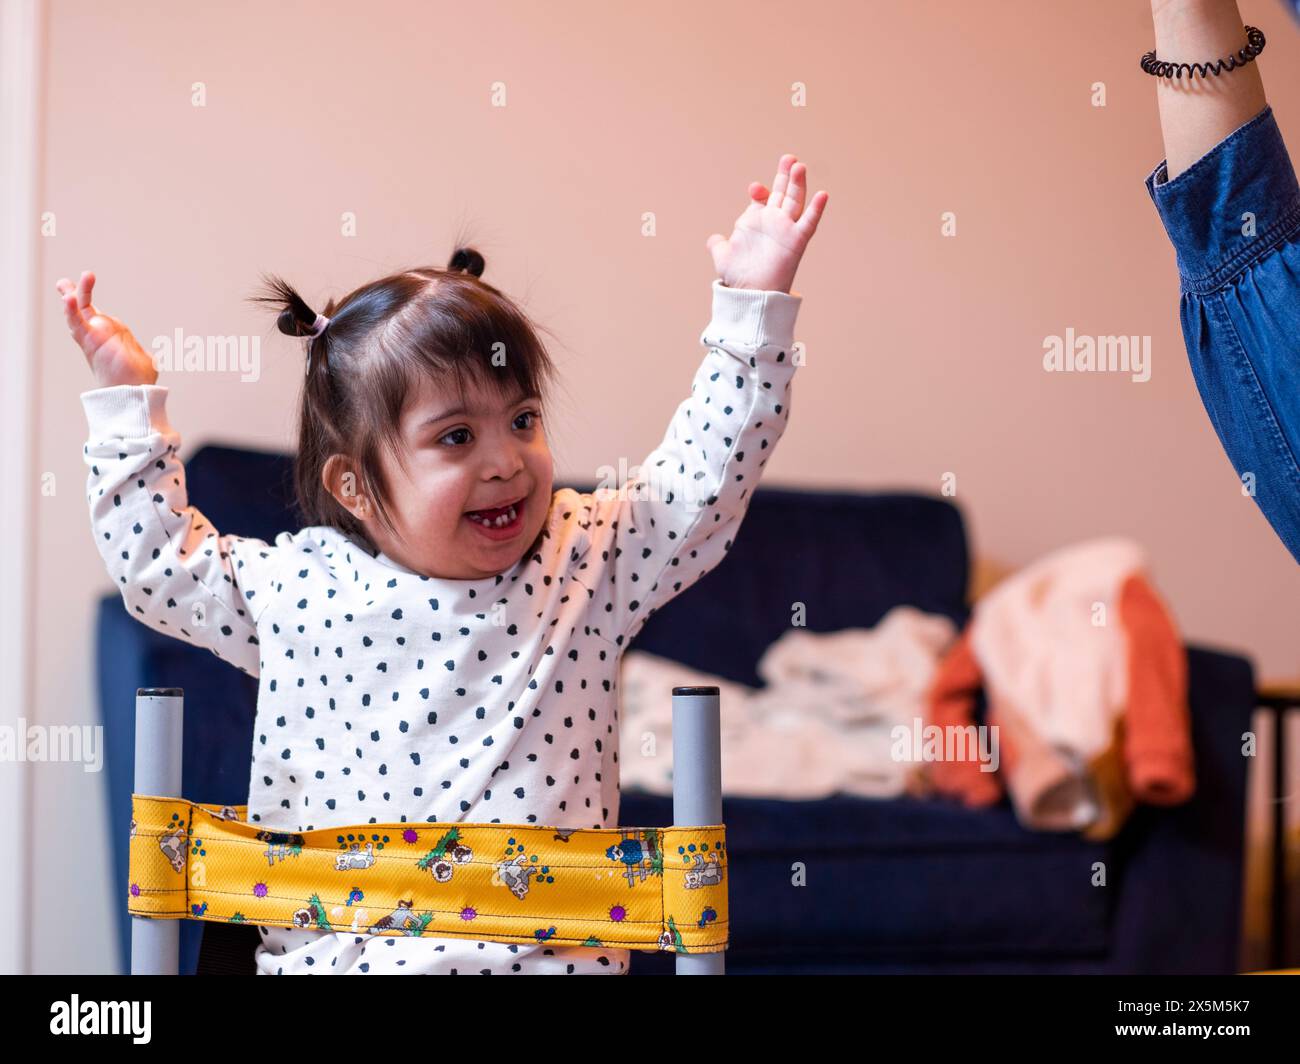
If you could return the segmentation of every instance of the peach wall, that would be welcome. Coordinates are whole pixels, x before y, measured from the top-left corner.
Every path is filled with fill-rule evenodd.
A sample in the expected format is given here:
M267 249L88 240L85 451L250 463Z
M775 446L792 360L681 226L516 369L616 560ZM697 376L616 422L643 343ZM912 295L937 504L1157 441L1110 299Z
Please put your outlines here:
M1144 1L1083 4L1019 0L886 3L668 2L623 7L606 3L102 3L56 0L48 5L40 209L57 212L57 234L41 244L38 466L56 474L60 491L37 507L36 714L47 723L93 723L92 604L111 586L90 536L81 455L85 426L78 395L92 380L62 323L53 280L94 267L101 307L128 322L141 341L176 331L261 337L262 375L254 384L217 374L164 377L186 456L204 440L288 448L302 353L244 299L263 270L279 271L319 304L395 267L444 263L463 225L488 261L487 276L555 332L566 391L550 422L558 476L592 477L602 464L637 463L660 438L701 357L712 271L704 240L741 212L749 180L769 182L779 154L793 150L832 199L794 288L805 298L796 336L807 346L787 434L766 469L770 485L934 491L953 472L976 550L996 565L1017 567L1066 542L1107 533L1131 534L1151 549L1157 580L1189 638L1252 654L1265 674L1299 674L1300 571L1240 487L1199 402L1179 334L1174 255L1141 181L1163 155L1153 86L1137 65L1153 36ZM34 772L39 833L77 825L77 847L42 845L36 858L36 917L53 919L90 869L100 885L72 936L39 935L32 970L111 971L114 963L100 779L67 765ZM1066 331L1151 336L1153 376L1045 374L1041 367L1043 337ZM1242 14L1269 34L1262 75L1285 136L1300 150L1300 35L1274 0L1242 0ZM939 235L943 211L957 212L957 236ZM807 107L791 107L792 82L807 84ZM356 236L339 235L343 212L356 212ZM492 83L504 82L507 106L491 107ZM645 211L656 213L657 236L640 235ZM1107 106L1092 106L1092 84L1105 82ZM193 83L205 84L206 107L192 106Z

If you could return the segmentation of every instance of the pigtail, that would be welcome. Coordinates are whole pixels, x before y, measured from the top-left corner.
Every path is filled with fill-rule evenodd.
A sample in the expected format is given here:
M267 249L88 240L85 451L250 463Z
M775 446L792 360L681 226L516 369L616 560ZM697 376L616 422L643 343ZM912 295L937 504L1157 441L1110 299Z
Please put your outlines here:
M307 337L316 321L317 315L293 287L276 275L263 274L263 286L258 295L250 297L250 301L267 304L280 309L276 325L281 332L291 336Z
M318 315L291 285L278 276L263 274L263 284L261 294L250 297L250 301L268 304L279 309L276 326L283 334L307 339L306 372L310 376L313 364L313 352L319 351L319 357L316 361L327 374L329 370L328 346L323 333L336 304L331 299L322 315Z
M482 255L476 250L470 247L459 247L453 254L446 269L453 271L462 271L467 272L477 277L481 277L485 267L485 261Z

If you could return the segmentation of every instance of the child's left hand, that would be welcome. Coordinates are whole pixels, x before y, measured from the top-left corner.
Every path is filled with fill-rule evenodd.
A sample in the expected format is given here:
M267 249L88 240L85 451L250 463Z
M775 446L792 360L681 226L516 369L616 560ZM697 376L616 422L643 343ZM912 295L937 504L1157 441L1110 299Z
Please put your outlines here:
M750 183L751 202L736 222L730 239L715 233L709 237L705 247L711 252L719 279L728 287L790 292L796 270L808 243L815 231L829 196L826 191L818 191L805 208L806 165L796 162L796 156L787 153L781 157L771 192L759 182Z

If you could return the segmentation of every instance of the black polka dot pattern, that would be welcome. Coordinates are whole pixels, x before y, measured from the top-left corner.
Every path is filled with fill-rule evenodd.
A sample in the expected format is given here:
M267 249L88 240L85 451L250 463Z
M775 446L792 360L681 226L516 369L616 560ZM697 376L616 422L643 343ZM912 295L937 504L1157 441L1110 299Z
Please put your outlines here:
M514 974L537 975L566 974L628 975L629 950L500 943L426 936L375 936L344 932L323 932L258 926L263 942L254 955L258 975L303 974Z
M82 393L90 430L85 452L94 537L133 617L164 633L203 647L260 680L247 808L251 822L291 831L369 823L433 824L458 821L590 827L617 826L619 813L617 678L620 655L651 614L722 561L737 533L753 489L789 418L792 332L800 296L729 288L713 283L713 317L701 337L706 355L662 442L640 467L640 488L586 494L557 490L543 532L511 570L474 582L428 578L366 551L332 528L315 526L265 541L219 534L188 501L177 433L166 420L166 386L123 386ZM256 959L260 972L273 973L486 972L622 973L629 950L494 943L452 938L375 936L267 927Z
M700 337L709 352L694 376L690 397L677 407L664 440L642 463L636 481L641 487L585 495L559 492L555 502L571 504L586 535L585 552L571 575L588 590L595 619L592 626L623 650L654 612L721 562L732 545L762 471L789 421L791 383L796 367L791 333L802 297L776 292L731 289L713 282L713 318Z

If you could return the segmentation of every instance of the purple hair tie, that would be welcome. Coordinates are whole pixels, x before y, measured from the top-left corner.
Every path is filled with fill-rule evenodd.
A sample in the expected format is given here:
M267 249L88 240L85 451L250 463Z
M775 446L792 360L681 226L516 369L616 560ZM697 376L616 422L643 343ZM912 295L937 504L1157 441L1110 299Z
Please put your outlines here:
M314 338L320 335L328 324L331 319L318 313L314 322L308 333L304 334L309 338Z

